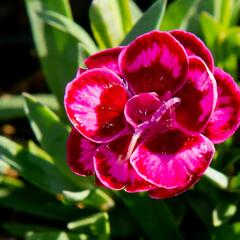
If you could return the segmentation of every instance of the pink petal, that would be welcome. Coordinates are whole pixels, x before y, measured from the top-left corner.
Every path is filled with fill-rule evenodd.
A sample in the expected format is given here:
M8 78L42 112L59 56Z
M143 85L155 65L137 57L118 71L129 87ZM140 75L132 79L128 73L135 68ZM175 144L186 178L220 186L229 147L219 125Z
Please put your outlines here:
M184 49L169 33L157 31L153 31L139 37L130 44L121 54L119 60L120 70L127 81L131 90L136 93L151 92L155 92L162 95L168 91L174 93L180 89L185 82L188 66L188 60Z
M148 191L151 198L156 199L164 199L177 196L178 195L186 191L187 190L199 180L199 178L197 177L192 177L191 181L186 186L177 188L169 189L164 188L160 188Z
M78 77L67 85L65 95L65 108L69 118L76 129L87 138L95 142L108 142L122 134L126 130L126 126L124 118L124 107L127 101L127 93L120 78L110 70L101 68L103 69L99 69L89 70L83 73Z
M191 183L192 179L196 177L200 178L208 166L214 154L214 146L207 138L201 135L195 136L190 136L176 129L159 134L153 138L147 140L136 148L131 157L130 161L133 167L139 175L147 181L161 188L173 189L176 188L183 188Z
M74 128L72 128L72 130L67 140L67 162L72 171L76 174L81 176L92 175L94 174L93 160L93 156L96 149L97 149L98 145L86 139Z
M219 68L215 68L214 73L215 78L217 82L218 98L216 108L210 119L209 123L204 131L204 135L206 135L211 141L215 143L219 143L223 142L228 138L233 135L239 126L240 122L240 89L238 85L237 85L232 77L221 69Z
M189 69L187 77L187 81L183 88L177 93L177 97L181 98L181 104L176 110L176 120L179 125L181 129L191 134L197 133L201 133L207 124L214 109L216 104L217 95L217 91L216 82L213 76L207 68L207 67L201 59L197 57L189 57Z
M143 94L136 95L129 99L125 107L124 111L126 120L135 128L136 127L140 124L146 121L148 121L155 112L161 105L162 103L159 99L157 94L155 93L141 93Z
M202 41L201 39L200 39L195 35L189 32L186 32L182 30L174 30L170 32L172 36L173 36L182 44L186 51L189 57L190 56L197 56L201 58L206 64L207 65L211 72L213 72L214 68L214 61L212 55L210 51L205 45Z
M88 57L84 62L86 66L90 69L98 68L102 68L104 67L109 69L113 71L117 74L121 76L121 75L118 64L118 59L119 55L124 48L125 47L115 47L117 48L113 48L100 51Z
M102 183L104 185L108 188L115 190L120 190L124 188L129 192L136 192L149 190L155 188L149 183L144 180L139 176L137 174L130 164L129 159L127 155L132 137L131 134L119 138L110 143L106 145L101 145L97 150L94 157L94 165L97 177Z

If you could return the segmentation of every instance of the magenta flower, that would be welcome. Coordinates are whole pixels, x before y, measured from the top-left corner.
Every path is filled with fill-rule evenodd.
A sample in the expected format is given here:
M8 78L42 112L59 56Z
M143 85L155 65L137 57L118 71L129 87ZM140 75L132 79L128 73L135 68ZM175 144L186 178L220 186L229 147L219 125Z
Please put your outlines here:
M98 184L114 190L119 190L123 189L128 192L148 191L151 197L159 199L175 196L186 190L200 179L212 160L215 151L213 143L222 143L235 132L240 122L240 90L230 75L218 68L214 67L213 57L201 40L191 33L176 30L169 32L152 31L139 37L127 46L101 51L87 58L85 62L87 69L80 69L75 79L67 85L65 96L65 106L68 116L74 127L67 141L67 161L73 172L82 176L95 174Z

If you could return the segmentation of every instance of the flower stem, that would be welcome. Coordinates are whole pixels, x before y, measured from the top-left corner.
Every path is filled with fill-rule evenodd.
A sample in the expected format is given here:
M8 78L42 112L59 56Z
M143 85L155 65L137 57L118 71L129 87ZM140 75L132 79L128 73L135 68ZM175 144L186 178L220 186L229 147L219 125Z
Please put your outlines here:
M204 174L205 177L212 182L217 186L222 189L227 190L229 186L229 180L228 176L227 176L224 174L210 167L208 167L208 168Z

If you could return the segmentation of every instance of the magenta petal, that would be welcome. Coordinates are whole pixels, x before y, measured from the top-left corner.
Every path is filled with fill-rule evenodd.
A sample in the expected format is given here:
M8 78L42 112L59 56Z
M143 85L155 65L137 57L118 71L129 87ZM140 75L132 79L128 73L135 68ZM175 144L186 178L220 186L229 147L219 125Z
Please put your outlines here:
M100 51L88 57L84 62L86 66L90 69L98 68L102 68L104 67L109 69L113 71L117 74L121 76L121 75L118 64L118 59L119 55L124 48L125 47L115 47L117 48L113 48Z
M182 187L174 188L172 189L160 188L148 191L151 198L156 199L164 199L177 196L178 195L186 191L187 190L196 183L199 179L199 177L192 177L191 180L186 186Z
M155 93L141 93L143 94L136 95L129 99L125 107L124 111L126 120L134 127L136 127L140 124L146 121L148 121L155 112L161 105L161 101L159 99L157 94Z
M213 72L214 66L214 62L213 57L210 51L200 39L195 35L189 32L186 32L182 30L174 30L170 32L172 36L173 36L182 44L186 51L189 57L190 56L197 56L201 58L206 64L210 70L212 72Z
M177 97L181 98L181 104L176 110L176 120L180 127L191 134L194 133L201 133L207 124L214 109L216 104L217 96L217 91L216 82L213 76L207 68L207 67L201 59L197 57L189 57L189 69L187 77L187 81L183 88L177 93Z
M135 171L132 167L127 156L128 148L131 141L132 136L131 134L119 138L110 143L106 145L101 145L97 150L94 157L94 165L97 177L102 183L105 187L115 190L120 190L124 188L129 192L136 192L149 190L154 188L152 185L141 178Z
M126 127L124 116L124 107L127 101L127 93L120 78L110 70L106 69L93 69L95 70L90 70L83 73L78 77L67 85L65 95L65 108L69 118L76 129L87 138L95 142L107 142L117 137L125 131Z
M155 92L162 95L168 91L174 93L180 89L185 82L188 66L188 60L184 49L179 42L172 37L169 33L157 31L153 31L139 37L130 44L121 54L119 59L119 63L121 71L128 83L131 90L136 93L151 92Z
M94 174L93 160L93 156L98 146L98 145L92 142L85 138L74 128L72 128L72 130L67 140L67 162L72 171L76 174L81 176L92 175Z
M165 188L170 189L188 186L194 177L200 178L208 166L214 154L214 145L205 137L200 135L196 136L190 136L176 129L159 134L153 138L142 143L136 148L131 157L130 161L133 167L139 175L147 181L161 188Z
M214 76L217 82L217 86L218 96L216 108L210 119L209 123L204 131L204 135L206 135L211 141L215 143L219 143L223 142L228 138L233 135L239 126L240 122L240 89L238 85L237 85L232 77L221 69L216 67L214 71Z

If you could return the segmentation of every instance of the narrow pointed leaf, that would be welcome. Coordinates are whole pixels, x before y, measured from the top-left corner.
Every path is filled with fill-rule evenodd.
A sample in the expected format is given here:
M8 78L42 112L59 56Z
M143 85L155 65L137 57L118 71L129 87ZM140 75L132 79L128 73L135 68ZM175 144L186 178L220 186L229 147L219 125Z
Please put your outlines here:
M171 239L178 240L184 240L177 226L177 223L174 218L168 207L164 201L158 201L151 199L145 195L136 194L131 196L127 193L122 192L118 194L130 212L137 221L148 238L152 240L158 240L160 235L162 240L167 240Z
M43 71L50 89L57 97L61 104L63 100L64 90L66 84L75 74L77 67L77 40L63 32L57 29L50 26L46 25L40 17L38 12L43 12L49 10L54 11L67 17L72 20L69 2L66 0L59 0L57 4L53 1L49 0L25 0L27 11L30 21L34 40L38 55L39 56Z
M121 16L123 28L125 34L131 29L133 21L132 23L131 9L130 6L130 1L128 0L119 0L121 1L116 1L118 2Z
M130 43L133 40L140 35L153 30L155 29L159 29L165 11L166 5L166 0L157 0L144 14L133 27L122 42L121 45L126 45Z
M33 131L37 139L44 150L52 157L54 162L61 172L72 181L82 187L89 187L89 178L83 178L79 182L79 177L75 176L70 170L66 163L66 140L69 134L69 132L65 125L61 122L57 115L49 109L38 102L31 96L27 94L24 94L25 102L25 112L28 118Z
M141 18L143 14L141 10L138 6L134 1L135 0L129 0L130 4L130 7L132 20L134 24Z
M121 11L119 4L119 1L99 0L93 0L89 10L89 14L91 26L94 36L98 44L101 49L117 46L124 36L124 28L122 20Z
M98 213L83 219L68 223L67 228L74 231L80 231L80 232L84 229L89 228L93 235L97 236L99 240L109 240L110 230L109 218L107 213Z
M23 97L20 95L3 95L0 99L0 119L7 119L24 117L25 116L23 107L24 103ZM50 108L56 112L60 111L59 110L59 106L56 100L55 96L54 96L50 94L35 94L34 97L39 101L46 105Z
M19 172L21 176L34 185L43 190L47 192L54 193L60 193L63 189L73 190L77 188L67 180L64 176L60 174L59 170L53 164L51 157L36 145L32 142L30 142L28 148L25 148L10 140L0 136L0 151L2 152L1 157L3 160L7 158L11 160L7 162L14 168L15 167ZM10 154L5 154L10 145L15 149L20 149L16 153Z
M171 3L167 9L166 13L164 16L163 21L161 25L161 30L167 31L166 30L178 29L182 29L186 30L189 23L189 20L196 14L200 0L176 0L178 1L174 1L172 4Z
M221 26L211 15L206 12L203 12L200 16L200 23L204 36L205 41L208 47L214 50L215 45L218 35L221 30Z
M41 18L42 18L45 23L68 34L75 38L78 42L82 44L88 52L90 54L91 54L97 51L97 48L94 42L87 32L79 25L72 20L65 16L53 11L46 11L39 13L39 14Z
M28 240L49 240L47 239L56 240L87 240L88 238L85 234L81 235L80 235L69 233L57 231L43 231L45 232L40 232L34 233L30 232L27 234L25 239Z

